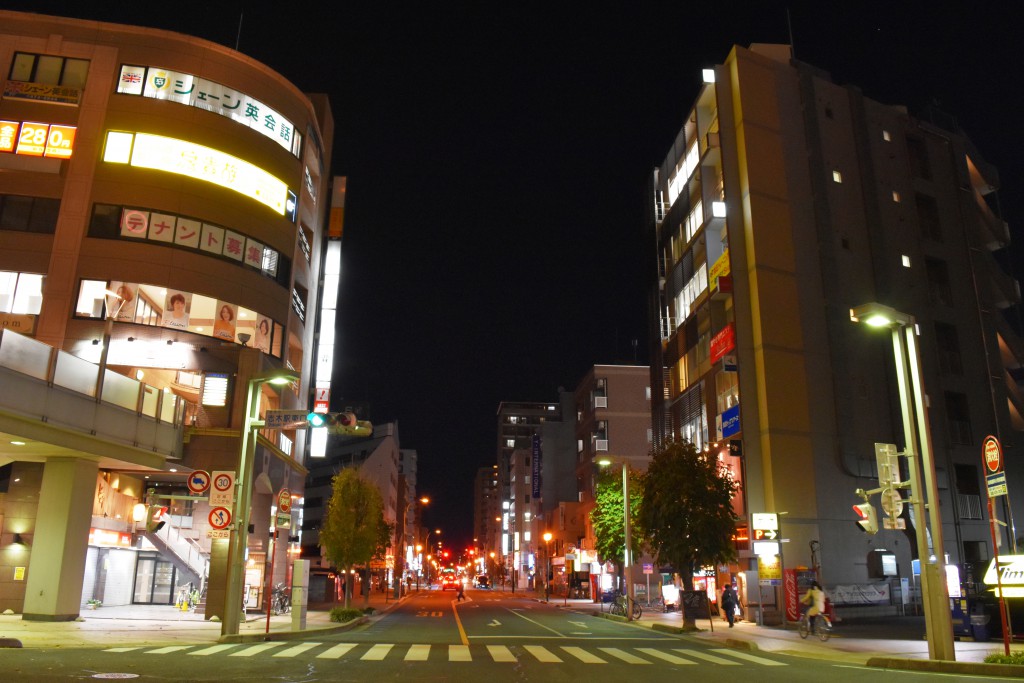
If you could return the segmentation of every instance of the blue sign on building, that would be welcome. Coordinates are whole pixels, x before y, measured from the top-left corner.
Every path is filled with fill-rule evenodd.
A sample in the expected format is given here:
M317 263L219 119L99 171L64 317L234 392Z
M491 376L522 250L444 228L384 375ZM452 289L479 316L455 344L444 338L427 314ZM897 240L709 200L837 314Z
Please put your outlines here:
M535 498L540 498L541 494L541 462L542 456L540 440L540 435L534 434L532 442L532 490L531 495Z
M728 409L721 414L722 434L723 438L727 438L740 432L740 417L739 406L738 404Z

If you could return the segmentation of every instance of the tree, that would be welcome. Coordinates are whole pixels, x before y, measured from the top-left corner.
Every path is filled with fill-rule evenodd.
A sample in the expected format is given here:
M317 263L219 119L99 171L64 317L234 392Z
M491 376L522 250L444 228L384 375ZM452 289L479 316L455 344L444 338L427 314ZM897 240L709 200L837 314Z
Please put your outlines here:
M352 569L357 565L365 565L373 558L381 538L381 528L383 524L383 507L380 494L375 486L365 480L352 468L344 468L332 480L332 495L326 509L320 536L320 544L327 559L336 567L343 571L345 578L345 608L349 607L352 584Z
M708 565L714 565L734 560L737 554L732 540L736 520L732 507L732 499L737 489L726 468L719 463L717 453L701 452L688 441L670 441L660 450L655 452L644 478L645 495L638 515L660 562L670 563L681 576L684 588L692 592L694 571ZM695 629L694 618L687 618L684 610L684 628Z
M613 561L618 569L618 576L623 578L625 540L623 494L621 471L616 469L611 472L603 472L597 477L595 506L589 514L596 538L595 549L601 562ZM642 479L638 473L629 470L632 557L639 557L644 536L642 526L636 518L637 513L644 495Z

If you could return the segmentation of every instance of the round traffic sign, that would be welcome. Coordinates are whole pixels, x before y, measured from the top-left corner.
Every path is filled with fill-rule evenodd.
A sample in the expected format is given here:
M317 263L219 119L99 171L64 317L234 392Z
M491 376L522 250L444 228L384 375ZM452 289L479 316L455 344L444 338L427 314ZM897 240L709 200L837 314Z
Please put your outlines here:
M880 495L880 503L883 510L888 515L892 517L898 517L903 513L904 502L899 491L892 488L885 488Z
M278 494L278 510L282 513L286 513L290 511L291 503L291 496L290 491L286 488L282 488Z
M213 481L213 485L214 489L220 492L224 492L231 488L234 479L228 474L219 474Z
M1002 452L1001 445L997 438L993 436L987 436L983 442L983 459L987 469L990 474L994 474L998 472L1002 469Z
M187 484L189 491L195 494L200 494L206 491L210 486L210 475L208 472L201 470L196 470L188 476Z
M231 522L231 511L224 507L215 507L210 510L208 519L211 527L218 530L225 529Z

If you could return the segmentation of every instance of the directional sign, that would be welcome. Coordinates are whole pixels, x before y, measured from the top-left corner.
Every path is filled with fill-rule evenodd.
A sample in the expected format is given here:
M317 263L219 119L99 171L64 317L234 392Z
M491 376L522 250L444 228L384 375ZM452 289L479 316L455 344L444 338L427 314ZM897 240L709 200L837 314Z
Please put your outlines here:
M210 525L213 529L220 530L224 529L231 523L231 511L224 507L215 507L211 509L208 517Z
M209 502L212 507L232 507L234 500L235 471L212 471L212 483Z
M764 529L753 529L754 534L753 538L755 541L764 540L774 540L778 538L778 533L776 530Z
M202 494L211 486L211 478L208 472L201 470L196 470L188 476L187 486L190 491L195 494Z
M304 410L268 410L265 415L265 427L268 429L292 429L308 427L308 411Z
M752 513L752 521L751 528L754 530L773 531L777 532L779 528L778 523L778 515L775 513Z
M291 495L289 489L283 487L278 494L278 501L277 505L279 513L286 513L290 512L291 506Z

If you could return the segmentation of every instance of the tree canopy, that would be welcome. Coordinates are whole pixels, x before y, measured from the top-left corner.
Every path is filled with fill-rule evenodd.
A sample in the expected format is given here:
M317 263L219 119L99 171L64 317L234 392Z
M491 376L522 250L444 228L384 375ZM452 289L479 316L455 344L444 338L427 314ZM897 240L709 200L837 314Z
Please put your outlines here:
M701 452L692 443L685 441L670 441L662 449L655 452L644 477L644 496L638 516L659 561L671 564L680 575L687 590L693 590L693 574L696 569L735 560L736 552L732 538L735 532L735 519L731 501L738 486L729 476L727 469L719 463L717 453Z
M336 567L350 575L349 571L355 566L369 563L376 553L382 538L382 528L387 526L383 518L383 506L380 494L376 487L365 480L353 468L344 468L332 480L332 495L326 509L322 528L320 532L320 544L327 559ZM346 608L351 590L350 580L346 584Z
M611 561L617 564L621 570L623 564L625 543L623 492L621 470L615 469L608 472L603 472L597 477L595 505L590 514L590 518L596 539L596 550L600 561L604 562ZM642 478L637 472L629 471L632 558L639 558L644 536L642 525L636 516L644 495Z

